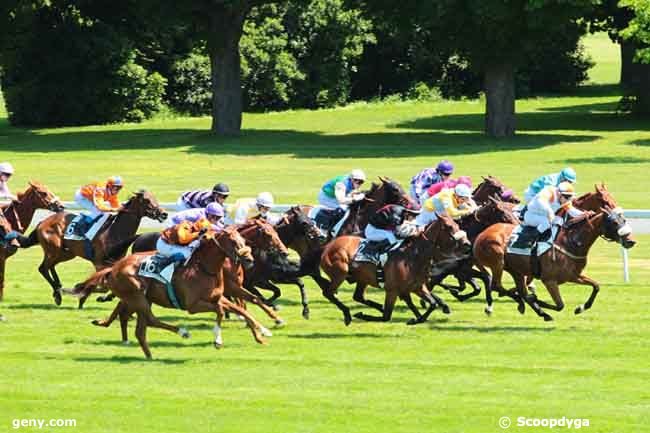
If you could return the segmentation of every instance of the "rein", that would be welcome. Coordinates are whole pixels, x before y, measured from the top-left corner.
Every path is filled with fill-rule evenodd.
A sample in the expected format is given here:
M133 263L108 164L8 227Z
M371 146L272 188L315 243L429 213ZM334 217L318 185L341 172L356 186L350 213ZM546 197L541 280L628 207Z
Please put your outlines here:
M583 260L587 258L587 256L578 256L571 253L557 244L553 243L553 261L557 260L556 259L556 255L555 252L556 250L571 258L575 260Z

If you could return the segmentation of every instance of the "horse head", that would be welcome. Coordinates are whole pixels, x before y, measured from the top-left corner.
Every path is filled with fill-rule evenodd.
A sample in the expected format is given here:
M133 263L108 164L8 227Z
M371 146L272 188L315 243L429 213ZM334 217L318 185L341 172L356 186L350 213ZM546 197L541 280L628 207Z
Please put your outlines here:
M490 197L492 197L504 201L512 203L520 203L520 199L498 179L493 176L489 175L486 177L482 177L483 181L473 190L473 197L476 202L480 204L486 203Z
M322 234L314 222L303 212L299 206L294 206L287 211L284 218L280 223L279 226L286 225L295 229L295 232L302 234L310 241L320 241Z
M406 207L418 205L406 192L399 183L387 177L380 176L381 185L373 183L370 191L366 194L366 198L375 202L377 209L387 204L398 204Z
M219 248L235 265L242 264L245 269L249 269L254 265L254 260L251 248L246 245L246 241L234 226L230 226L219 233L215 235L209 232L206 236L206 240Z
M603 210L607 215L604 222L603 229L603 237L607 240L620 243L625 249L630 249L637 243L632 237L632 228L627 222L619 208L609 209L611 208L603 208Z
M438 258L445 257L455 257L460 258L465 256L471 252L471 244L465 231L461 230L456 222L448 216L444 214L436 214L437 219L426 226L422 234L422 236L433 244L438 253Z
M64 207L59 198L52 193L45 185L35 181L29 181L29 187L23 192L18 194L18 202L31 200L34 208L45 209L55 212L60 212L64 210Z
M485 205L480 207L476 212L476 218L481 222L490 225L498 223L519 224L519 220L513 213L511 204L498 200L490 196L488 201Z
M573 205L578 208L584 210L588 210L596 212L603 208L619 211L622 213L622 209L619 208L614 198L608 190L604 183L601 183L601 185L595 184L595 192L588 192L573 200Z
M239 232L242 237L261 250L279 254L287 257L289 253L286 247L271 224L259 219L252 220L247 224L240 227Z
M145 190L141 190L134 193L132 197L127 202L123 204L122 209L127 212L133 213L141 217L147 217L151 219L163 222L167 219L168 215L160 206L153 194Z

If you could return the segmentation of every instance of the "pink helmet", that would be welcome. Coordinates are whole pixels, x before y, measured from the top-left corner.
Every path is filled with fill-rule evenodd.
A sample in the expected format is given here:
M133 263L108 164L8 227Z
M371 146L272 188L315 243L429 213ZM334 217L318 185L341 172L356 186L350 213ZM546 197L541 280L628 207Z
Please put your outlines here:
M472 182L471 177L467 176L459 176L457 180L458 184L463 184L471 188L472 186Z

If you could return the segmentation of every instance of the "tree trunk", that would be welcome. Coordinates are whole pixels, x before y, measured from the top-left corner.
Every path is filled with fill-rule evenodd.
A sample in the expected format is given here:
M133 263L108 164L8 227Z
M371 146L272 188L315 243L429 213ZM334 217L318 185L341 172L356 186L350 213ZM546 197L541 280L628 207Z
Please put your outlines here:
M240 58L239 43L243 30L244 21L249 9L245 3L238 7L216 6L210 12L210 26L208 30L208 49L211 62L212 90L212 132L222 135L240 135L241 129L243 104L242 99Z
M646 116L650 115L650 64L635 64L635 70L638 74L634 76L637 81L636 91L635 93L637 98L634 110L636 113Z
M623 88L627 89L631 88L632 84L633 70L634 66L633 61L635 50L634 44L630 41L624 39L620 41L621 62L620 83Z
M485 127L485 131L488 136L495 137L507 137L514 136L515 132L515 70L514 65L507 63L494 63L486 66L485 74L486 110Z

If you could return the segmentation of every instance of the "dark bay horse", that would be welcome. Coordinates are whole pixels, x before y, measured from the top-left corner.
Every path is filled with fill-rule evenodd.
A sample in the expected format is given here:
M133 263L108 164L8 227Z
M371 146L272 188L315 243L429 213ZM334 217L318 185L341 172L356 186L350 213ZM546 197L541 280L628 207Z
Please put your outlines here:
M504 194L508 189L500 180L493 176L490 175L486 177L482 177L483 181L475 188L472 195L475 202L480 205L488 202L489 198L493 198L501 201L505 201L509 203L516 204L520 203L520 199L513 193L505 197Z
M147 217L162 222L167 218L167 214L160 207L153 194L147 191L138 191L125 202L115 216L111 217L98 232L89 248L85 240L68 240L63 238L66 228L77 215L70 213L58 213L43 220L29 236L29 242L22 246L28 247L39 242L44 252L44 258L38 270L52 288L56 305L61 305L61 297L60 290L62 286L55 268L57 264L79 257L92 262L97 270L109 265L123 254L125 249L119 247L125 243L130 245L143 217ZM86 299L82 297L79 301L79 309L83 306ZM120 250L120 255L115 256L110 253L116 250Z
M422 233L407 240L395 251L389 257L384 267L385 281L385 300L383 306L364 297L367 286L379 287L376 276L376 265L372 263L352 263L362 238L354 236L346 236L338 237L326 246L322 255L321 266L330 279L330 284L323 292L324 296L341 310L344 316L344 322L347 326L351 321L350 310L336 296L337 289L346 279L357 283L354 295L356 301L376 309L382 313L382 317L372 316L361 312L354 315L359 319L373 321L390 321L397 297L403 299L416 317L409 324L421 323L426 320L437 304L425 284L428 280L432 261L463 257L470 251L470 243L465 234L452 219L444 215L439 215L438 219L427 226ZM431 303L424 315L420 314L410 298L412 292Z
M225 281L223 268L226 258L237 264L241 263L245 266L251 266L254 260L250 249L235 228L229 228L217 234L209 232L202 237L200 245L192 256L187 266L177 269L174 273L172 282L178 299L184 310L191 314L206 312L216 312L217 319L214 329L215 338L214 343L217 348L222 346L221 327L224 311L228 310L244 317L257 343L265 343L259 331L262 327L247 311L228 301L224 294ZM154 252L129 255L119 260L110 267L96 273L84 282L79 284L71 291L64 292L87 298L91 292L111 290L120 300L109 320L93 322L99 326L107 326L115 317L119 316L124 340L129 316L133 313L137 314L136 336L146 357L151 358L146 336L146 328L150 326L168 330L178 334L185 338L189 337L187 330L160 321L151 310L152 303L168 308L174 308L170 300L164 285L157 280L141 277L137 274L141 262Z
M479 294L480 288L473 278L479 278L484 284L486 288L490 285L490 275L475 269L473 257L469 256L461 260L442 261L434 263L431 277L427 285L429 290L438 285L449 291L455 298L462 302ZM519 222L517 218L512 212L510 204L489 197L487 203L479 208L474 212L459 219L458 224L461 229L465 231L471 244L473 244L479 234L486 229L496 223L504 223L515 224ZM452 286L441 282L449 275L454 275L460 285ZM467 283L474 289L469 293L462 293L465 289ZM442 304L443 312L446 304Z
M541 307L559 311L565 307L558 286L567 282L592 286L592 292L586 303L575 308L575 314L579 314L591 307L600 289L597 282L582 273L587 263L588 252L599 236L609 241L618 242L626 249L632 248L636 243L631 236L631 229L620 212L613 212L609 209L603 209L595 213L589 211L583 216L570 221L563 226L551 249L540 257L541 279L553 300L552 304L539 300L535 294L527 295L527 281L533 277L530 257L507 253L506 246L511 233L516 226L505 224L496 224L480 234L474 245L474 255L479 267L492 269L493 286L502 291L501 277L504 270L511 274L516 284L518 308L521 314L525 311L524 300L541 317L546 321L554 320L549 314L543 311ZM491 289L487 288L486 295L488 305L486 309L487 314L492 311L491 299L488 295Z
M17 199L5 206L3 210L4 215L12 230L22 234L30 225L37 209L45 209L54 212L61 212L64 208L58 197L55 196L46 186L34 181L30 181L27 189L23 192L17 192ZM5 268L5 261L17 251L12 248L0 248L0 301L3 297ZM24 237L18 240L22 243L28 239Z

